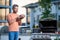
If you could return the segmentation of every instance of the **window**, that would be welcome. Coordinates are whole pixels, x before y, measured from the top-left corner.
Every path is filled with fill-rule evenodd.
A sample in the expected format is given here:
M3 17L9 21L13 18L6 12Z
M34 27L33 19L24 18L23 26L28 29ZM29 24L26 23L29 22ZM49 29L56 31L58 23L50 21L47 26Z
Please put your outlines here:
M11 9L11 4L12 0L0 0L0 26L4 26L8 25L7 21L6 18L7 20L6 16L8 15L12 8Z
M1 9L0 10L0 20L2 21L6 20L6 16L9 14L9 9L3 9L5 8ZM7 23L2 23L4 22L0 23L0 27L1 26L7 25Z
M0 0L0 5L5 5L9 6L9 0Z
M4 0L0 0L0 5L5 5L5 0L3 1Z
M9 0L6 0L6 5L9 6Z
M6 20L6 17L9 12L9 9L0 9L0 20Z
M9 13L9 9L0 9L0 20L2 21L6 20L6 17ZM6 23L0 23L0 26L8 24Z

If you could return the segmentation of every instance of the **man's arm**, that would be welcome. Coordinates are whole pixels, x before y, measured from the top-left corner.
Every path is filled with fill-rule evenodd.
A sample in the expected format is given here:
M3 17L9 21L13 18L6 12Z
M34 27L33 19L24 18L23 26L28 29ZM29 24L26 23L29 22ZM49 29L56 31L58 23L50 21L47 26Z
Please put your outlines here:
M22 24L21 20L26 16L22 14L20 15L18 15L17 20L18 24L21 25Z
M18 25L21 26L22 24L21 19L19 22L18 20Z
M21 25L22 24L21 21L23 19L17 18L16 20L18 23L18 25Z
M13 19L9 16L11 15L7 16L7 18L9 25L15 22L16 21L16 17L15 19Z

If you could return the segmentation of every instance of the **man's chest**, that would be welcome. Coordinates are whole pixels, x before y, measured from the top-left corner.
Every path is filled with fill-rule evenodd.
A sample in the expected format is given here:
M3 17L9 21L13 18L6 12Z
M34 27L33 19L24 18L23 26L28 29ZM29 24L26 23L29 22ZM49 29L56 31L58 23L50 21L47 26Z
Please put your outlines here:
M16 14L12 14L10 15L11 19L14 19L18 17L18 15Z

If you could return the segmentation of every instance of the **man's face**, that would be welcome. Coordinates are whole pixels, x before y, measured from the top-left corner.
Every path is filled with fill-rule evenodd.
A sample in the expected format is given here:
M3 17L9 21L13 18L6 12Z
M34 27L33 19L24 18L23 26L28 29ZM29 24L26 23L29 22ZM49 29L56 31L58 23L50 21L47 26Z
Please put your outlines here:
M18 7L17 6L13 8L13 12L16 13L18 12Z

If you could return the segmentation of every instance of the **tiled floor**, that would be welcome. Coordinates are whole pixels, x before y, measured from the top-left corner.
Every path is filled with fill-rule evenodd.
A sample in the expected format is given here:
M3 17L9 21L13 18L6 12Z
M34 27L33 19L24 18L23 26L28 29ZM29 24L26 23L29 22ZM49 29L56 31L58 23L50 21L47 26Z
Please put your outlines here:
M18 37L22 39L20 40L30 40L31 36L20 36ZM8 35L2 35L0 40L8 40Z

